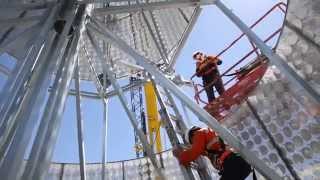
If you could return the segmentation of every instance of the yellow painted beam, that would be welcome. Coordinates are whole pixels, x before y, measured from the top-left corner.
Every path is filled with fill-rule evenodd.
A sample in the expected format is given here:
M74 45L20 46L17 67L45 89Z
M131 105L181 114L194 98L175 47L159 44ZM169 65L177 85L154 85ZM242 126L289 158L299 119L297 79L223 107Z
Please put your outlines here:
M155 145L156 149L156 152L160 152L162 151L162 147L160 129L160 125L161 125L159 116L157 102L157 98L155 93L154 88L151 82L147 82L144 86L146 103L148 127L149 137L149 141L150 143Z

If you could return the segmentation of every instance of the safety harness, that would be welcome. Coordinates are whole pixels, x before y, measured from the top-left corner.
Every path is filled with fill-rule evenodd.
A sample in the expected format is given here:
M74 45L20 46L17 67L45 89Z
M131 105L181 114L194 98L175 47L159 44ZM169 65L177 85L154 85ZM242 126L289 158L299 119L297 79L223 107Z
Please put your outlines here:
M233 152L229 150L226 150L226 146L223 140L219 137L214 137L216 138L211 139L208 143L206 147L206 150L207 154L213 165L217 170L222 171L223 169L223 163L226 158ZM219 149L215 150L211 149L212 145L217 144L215 143L219 143L220 147Z
M226 149L226 146L223 140L219 137L215 137L211 139L206 146L206 151L208 156L214 167L218 170L219 170L219 175L223 170L223 164L227 157L228 158L232 153L232 151ZM213 150L211 149L212 145L217 144L215 143L219 143L220 147L218 150ZM253 176L253 180L257 180L256 174L254 169L252 169Z

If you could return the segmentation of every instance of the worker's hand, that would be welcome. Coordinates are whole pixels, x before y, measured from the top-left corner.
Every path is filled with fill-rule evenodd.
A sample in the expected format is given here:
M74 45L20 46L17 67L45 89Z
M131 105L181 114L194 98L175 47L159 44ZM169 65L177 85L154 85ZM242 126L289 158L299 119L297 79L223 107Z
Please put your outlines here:
M179 157L179 156L183 150L181 147L175 147L174 149L173 147L173 151L172 149L173 154L175 157Z

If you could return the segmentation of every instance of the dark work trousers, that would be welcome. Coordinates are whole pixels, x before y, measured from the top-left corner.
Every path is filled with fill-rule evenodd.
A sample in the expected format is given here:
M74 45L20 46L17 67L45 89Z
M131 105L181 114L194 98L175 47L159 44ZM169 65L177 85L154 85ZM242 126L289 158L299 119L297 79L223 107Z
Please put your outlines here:
M214 90L213 88L215 87L219 94L220 96L225 91L223 83L219 73L218 72L215 72L211 73L202 77L203 81L203 84L205 88L205 92L206 92L208 98L208 102L215 100ZM215 80L215 81L213 84L212 82Z
M223 169L221 173L220 174L221 176L220 180L245 180L245 178L249 176L249 175L252 171L251 166L239 155L240 154L234 153L233 154L226 158L223 165Z

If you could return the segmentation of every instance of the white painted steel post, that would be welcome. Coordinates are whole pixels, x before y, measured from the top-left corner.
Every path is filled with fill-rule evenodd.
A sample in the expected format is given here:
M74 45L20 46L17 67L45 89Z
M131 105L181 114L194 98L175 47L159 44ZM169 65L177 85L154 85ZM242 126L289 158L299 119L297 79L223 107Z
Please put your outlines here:
M233 23L237 25L240 30L247 35L250 40L256 44L256 45L261 51L264 55L266 55L272 64L276 65L279 70L286 75L286 76L291 83L300 89L302 89L319 104L320 104L320 95L302 78L278 55L273 52L272 48L271 48L265 44L263 40L256 35L246 24L229 9L219 0L217 0L215 4Z
M21 126L21 122L23 127L28 123L30 123L29 130L28 128L24 130L20 129L17 133L28 133L21 136L24 138L29 139L27 134L31 135L31 132L38 119L40 115L39 108L43 106L45 96L47 92L45 89L47 89L50 83L50 74L54 72L55 65L54 61L46 61L49 56L53 54L49 51L51 51L52 46L55 46L55 35L52 34L48 39L43 50L42 51L39 60L41 63L35 69L30 81L29 86L25 93L24 100L19 103L14 105L12 110L8 111L11 117L0 129L1 133L0 144L0 154L4 153L8 148L16 132L18 127ZM15 151L14 155L17 159L19 153ZM19 149L15 146L14 150L22 151L23 149ZM0 161L3 160L4 156L0 157ZM22 139L18 139L18 141L22 142ZM27 112L26 115L23 111ZM27 103L29 105L23 105Z
M171 91L174 95L190 109L194 114L198 116L200 120L206 124L215 131L231 146L238 150L243 157L258 170L262 174L266 177L273 180L281 180L282 178L273 170L265 164L265 162L259 159L240 142L238 138L234 137L227 129L220 125L220 123L207 112L194 102L177 87L174 83L169 80L155 67L151 64L149 62L146 58L139 54L120 38L112 33L108 28L94 19L90 18L99 26L99 31L95 31L102 36L107 42L114 44L135 60L137 64L144 67L146 71L147 71L154 76L156 83L157 83ZM94 26L90 22L89 25Z
M102 136L102 168L101 172L102 176L102 180L105 180L106 166L107 154L106 149L107 151L107 142L106 144L107 139L107 135L108 119L108 104L109 100L107 99L103 99L103 109L104 107L103 114L103 119ZM107 82L104 82L104 86L106 83Z
M57 5L52 9L47 21L43 24L43 28L40 30L39 35L35 40L33 45L30 49L29 53L26 59L18 63L12 72L11 76L8 78L7 82L4 87L4 91L1 93L0 100L0 127L4 127L7 122L9 117L9 113L15 101L19 95L19 91L23 88L23 84L26 79L31 73L32 67L36 61L41 50L44 42L48 35L49 30L52 26L55 18L61 5Z
M78 146L79 155L80 165L80 174L81 180L86 180L86 170L85 151L85 145L83 135L84 130L83 123L81 107L81 103L80 86L80 79L79 62L79 58L77 58L77 62L75 72L75 80L76 98L76 104L77 122L77 128Z
M44 148L44 144L48 143L46 137L47 132L48 134L49 129L53 128L53 124L52 124L51 120L53 116L59 119L58 114L53 112L54 110L58 111L60 107L54 107L58 100L65 100L61 99L62 90L61 86L68 86L69 82L65 82L70 78L63 78L59 81L63 73L71 73L65 71L70 70L65 67L65 61L69 60L72 64L73 60L72 57L76 50L79 36L75 31L75 36L72 42L71 47L68 48L68 54L62 61L60 65L56 74L56 78L53 86L53 90L50 95L45 108L43 116L42 115L40 126L33 144L30 157L25 171L23 176L25 180L30 180L34 179L34 176L38 168L45 168L43 167L39 167L40 162L40 158L46 158L41 156L41 152ZM75 13L70 13L67 17L67 22L63 31L59 36L59 41L57 47L62 47L65 42L68 33L75 16ZM56 50L52 57L53 60L58 58L60 51ZM68 67L74 65L68 64ZM60 95L56 94L60 93Z

